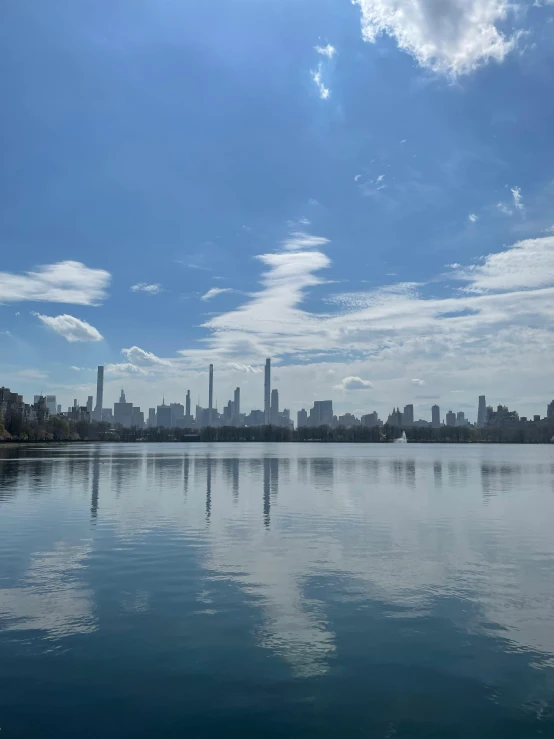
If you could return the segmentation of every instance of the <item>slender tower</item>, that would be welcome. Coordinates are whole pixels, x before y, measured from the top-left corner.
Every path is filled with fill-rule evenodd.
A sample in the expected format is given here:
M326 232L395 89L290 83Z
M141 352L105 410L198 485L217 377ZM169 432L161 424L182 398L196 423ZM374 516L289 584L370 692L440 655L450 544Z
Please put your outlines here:
M269 425L271 421L271 359L267 357L265 367L264 397L264 421L265 425Z
M189 418L191 413L191 401L190 390L187 390L186 399L186 417Z
M240 387L237 387L234 392L234 403L233 407L234 409L235 421L238 422L241 410L240 409Z
M209 395L208 418L208 425L211 426L213 421L213 364L210 364L209 369Z
M102 417L103 399L104 370L104 366L98 366L97 371L97 383L96 404L94 416L97 421L101 421Z

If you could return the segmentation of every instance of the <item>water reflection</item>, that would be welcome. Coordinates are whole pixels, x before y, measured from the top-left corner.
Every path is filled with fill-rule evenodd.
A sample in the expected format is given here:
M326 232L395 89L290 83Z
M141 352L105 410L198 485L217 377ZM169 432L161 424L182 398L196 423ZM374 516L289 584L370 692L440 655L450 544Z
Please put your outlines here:
M230 669L226 655L240 653L251 666L254 684L268 668L297 678L338 680L362 700L354 675L386 704L408 677L433 669L452 680L452 697L465 679L480 687L494 683L496 707L520 689L528 703L541 698L554 679L547 662L554 657L554 545L551 534L554 474L550 449L412 445L401 451L388 446L266 445L188 445L74 447L3 456L0 462L0 559L7 574L0 582L0 627L38 639L61 640L105 628L107 634L119 633L141 654L142 641L159 656L150 639L160 640L160 655L174 654L184 667L192 658L216 671ZM242 629L240 649L228 641ZM124 646L111 642L115 659ZM204 602L200 619L197 602Z

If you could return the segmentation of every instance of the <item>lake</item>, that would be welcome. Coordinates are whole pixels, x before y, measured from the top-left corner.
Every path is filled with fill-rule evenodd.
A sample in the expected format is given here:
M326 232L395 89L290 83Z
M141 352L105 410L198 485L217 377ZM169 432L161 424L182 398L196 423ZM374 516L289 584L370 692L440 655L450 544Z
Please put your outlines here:
M0 447L0 726L2 739L79 737L126 738L167 737L429 739L554 737L554 446L423 445L193 444Z

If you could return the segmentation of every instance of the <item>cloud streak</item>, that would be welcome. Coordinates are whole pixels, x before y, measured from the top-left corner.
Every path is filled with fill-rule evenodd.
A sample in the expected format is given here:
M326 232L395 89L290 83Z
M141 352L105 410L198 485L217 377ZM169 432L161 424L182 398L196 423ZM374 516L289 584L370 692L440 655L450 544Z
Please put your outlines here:
M111 277L109 272L101 269L91 269L82 263L74 261L63 261L56 263L42 266L33 271L22 274L0 272L0 303L7 303L27 301L42 302L69 303L79 305L97 305L107 298L107 291Z
M163 291L162 286L158 283L149 284L145 283L138 283L130 287L130 292L141 292L152 295L156 295Z
M80 342L95 342L102 341L103 337L97 329L87 322L70 315L66 314L53 317L40 314L41 313L33 313L44 325L71 343Z

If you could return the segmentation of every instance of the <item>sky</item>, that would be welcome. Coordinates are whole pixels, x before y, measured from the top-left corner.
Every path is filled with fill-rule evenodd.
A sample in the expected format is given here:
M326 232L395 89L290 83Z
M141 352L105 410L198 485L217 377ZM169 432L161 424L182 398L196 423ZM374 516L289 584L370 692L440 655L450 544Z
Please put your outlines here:
M96 365L106 365L104 407L110 407L124 387L127 399L145 409L163 402L183 402L188 388L194 401L207 406L208 364L215 364L215 395L220 409L240 385L243 410L263 407L263 364L270 355L281 405L295 411L332 397L336 413L377 411L384 420L393 406L414 403L415 417L430 420L432 404L476 418L478 395L485 394L490 404L506 403L524 415L543 414L553 397L554 239L554 1L489 0L229 0L189 3L180 0L6 1L0 28L0 162L0 383L22 393L29 403L34 393L55 393L64 407L95 393Z

